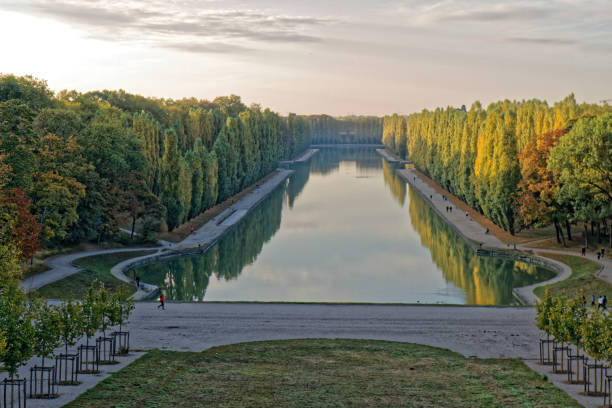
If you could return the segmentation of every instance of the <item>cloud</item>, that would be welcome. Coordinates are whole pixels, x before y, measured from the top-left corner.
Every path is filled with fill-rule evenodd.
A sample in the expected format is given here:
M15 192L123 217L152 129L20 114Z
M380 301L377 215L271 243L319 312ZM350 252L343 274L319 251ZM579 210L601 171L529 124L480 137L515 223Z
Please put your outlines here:
M466 21L489 22L493 22L505 20L518 20L522 21L536 19L544 18L549 16L553 13L552 9L541 7L525 5L515 5L501 4L499 5L494 5L484 8L480 8L452 11L446 14L442 14L437 18L441 21Z
M604 49L612 33L612 26L609 21L609 17L612 13L612 3L608 0L592 0L581 2L574 0L444 0L429 1L423 0L402 0L392 12L403 17L405 25L427 32L431 35L452 36L458 34L464 40L470 37L485 41L502 37L508 42L546 46L559 45L570 45L584 49Z
M505 39L507 41L517 43L537 44L548 45L572 45L578 42L575 40L559 38L541 38L519 37L510 37Z
M204 2L196 0L188 0L178 3L158 1L130 0L108 2L96 0L73 0L57 1L45 0L3 1L3 9L54 19L86 31L89 36L100 39L119 41L139 41L161 47L197 53L240 52L271 44L285 43L290 44L319 42L323 39L315 32L317 27L329 23L331 19L308 16L283 15L269 10L237 9L220 9L210 7L213 2Z
M231 44L217 42L213 43L191 43L193 42L181 43L177 42L175 43L168 42L159 45L165 48L196 53L217 53L221 54L241 52L240 53L250 52L249 48L239 46Z

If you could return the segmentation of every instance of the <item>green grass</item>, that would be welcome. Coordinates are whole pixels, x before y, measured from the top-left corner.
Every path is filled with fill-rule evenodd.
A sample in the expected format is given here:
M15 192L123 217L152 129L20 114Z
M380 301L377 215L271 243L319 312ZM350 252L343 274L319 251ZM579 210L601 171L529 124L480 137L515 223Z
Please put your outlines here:
M580 407L578 403L527 367L518 359L483 359L467 358L447 350L407 343L366 340L340 340L309 339L245 343L212 348L201 353L161 351L152 351L84 393L65 407L345 407L456 407Z
M71 294L77 299L81 299L94 280L98 280L104 283L104 285L112 290L116 289L120 285L126 284L116 278L110 273L110 269L119 262L133 258L153 253L156 251L145 251L123 252L93 256L79 259L74 262L74 264L84 269L81 272L67 277L61 280L54 282L39 289L39 293L44 297L52 299L57 299L66 300ZM135 285L128 285L133 293L136 289Z
M538 297L543 298L545 292L545 288L548 287L552 296L558 296L564 294L569 297L573 297L580 294L581 288L589 303L592 295L607 295L610 299L612 296L612 285L594 276L600 269L600 265L592 261L579 256L568 255L549 253L541 253L540 255L557 260L566 264L573 270L569 278L551 285L538 287L533 291Z

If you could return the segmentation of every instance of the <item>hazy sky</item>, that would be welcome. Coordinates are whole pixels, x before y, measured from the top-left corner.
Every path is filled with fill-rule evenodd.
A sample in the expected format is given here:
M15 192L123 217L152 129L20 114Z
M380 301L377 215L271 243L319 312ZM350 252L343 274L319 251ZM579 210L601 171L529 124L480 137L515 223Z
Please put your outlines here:
M612 97L612 1L547 0L543 1L472 0L423 1L419 0L300 0L241 1L237 0L0 0L0 73L30 74L47 80L52 89L123 89L148 96L179 98L186 96L209 99L234 92L247 103L257 102L283 113L375 114L406 113L439 106L469 104L476 100L486 103L503 98L522 99L535 97L555 101L574 91L579 101L595 102Z

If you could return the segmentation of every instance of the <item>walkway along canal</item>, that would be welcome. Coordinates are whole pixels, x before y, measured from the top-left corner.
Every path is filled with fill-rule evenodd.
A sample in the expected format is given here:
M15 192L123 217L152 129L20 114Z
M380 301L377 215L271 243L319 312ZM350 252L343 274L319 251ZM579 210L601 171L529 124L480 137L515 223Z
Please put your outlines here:
M203 254L197 253L140 266L131 275L164 288L168 299L187 301L248 301L426 303L493 305L516 304L512 289L552 277L554 273L538 266L507 259L478 257L466 242L445 223L413 189L408 188L393 167L380 157L374 147L322 148L309 162L293 165L295 172L255 210L243 217L239 224Z

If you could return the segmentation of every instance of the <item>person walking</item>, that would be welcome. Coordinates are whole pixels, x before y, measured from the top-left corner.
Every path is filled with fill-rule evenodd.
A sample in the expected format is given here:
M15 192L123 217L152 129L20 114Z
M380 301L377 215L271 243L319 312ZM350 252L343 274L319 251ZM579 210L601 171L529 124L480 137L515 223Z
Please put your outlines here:
M194 231L194 230L193 226L190 226L190 233L191 235Z
M157 308L158 308L158 311L161 306L162 310L165 310L165 297L163 291L162 291L159 299L160 303Z
M591 306L594 307L595 305L596 299L595 295L592 295L592 299Z
M140 277L138 276L136 276L135 280L137 285L137 289L141 288L140 287Z
M600 295L598 299L598 309L601 309L603 306L603 296Z
M606 310L607 308L607 295L604 295L603 299L602 304L603 309Z
M586 250L585 246L584 248L583 246L581 249L581 255L584 256L585 256Z

